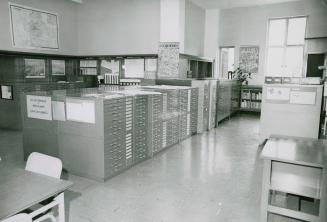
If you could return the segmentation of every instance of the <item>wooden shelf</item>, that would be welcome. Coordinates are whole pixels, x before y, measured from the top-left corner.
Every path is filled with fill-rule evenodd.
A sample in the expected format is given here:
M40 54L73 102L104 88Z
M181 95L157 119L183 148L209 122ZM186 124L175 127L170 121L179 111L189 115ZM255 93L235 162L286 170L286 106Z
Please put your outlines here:
M284 163L273 161L272 164L272 168L270 188L272 190L298 195L311 198L317 199L321 199L321 187L320 189L321 183L321 175L322 171L318 168L297 165Z
M241 86L241 92L240 107L240 111L255 112L261 112L261 106L262 98L261 100L262 94L262 88L261 86L253 85L244 85L246 86ZM252 107L256 107L257 108L252 108Z
M253 112L261 112L261 109L249 108L240 108L240 111L244 111Z
M259 99L254 99L242 98L242 100L245 100L255 102L260 102L263 100Z
M294 184L289 184L288 182L278 181L272 181L272 184L270 188L271 190L283 192L293 194L316 199L320 199L320 189L318 189L311 187L302 186L298 186Z

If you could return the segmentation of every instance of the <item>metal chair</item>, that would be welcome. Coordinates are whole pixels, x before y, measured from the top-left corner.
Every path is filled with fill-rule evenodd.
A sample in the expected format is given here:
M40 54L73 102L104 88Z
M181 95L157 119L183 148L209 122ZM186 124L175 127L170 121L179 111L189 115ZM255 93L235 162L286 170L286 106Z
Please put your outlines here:
M46 219L50 219L52 221L56 221L55 217L52 215L48 214L44 215L41 217L33 221L32 220L32 216L28 214L24 213L20 213L20 214L15 215L11 217L1 221L2 222L40 222L46 220Z
M36 173L56 178L60 178L62 170L62 163L60 159L36 152L32 152L28 157L25 169L26 170ZM41 203L43 205L37 209L34 210L28 215L32 218L37 218L32 221L34 222L38 222L42 221L46 219L50 219L51 221L56 222L57 220L49 210L51 210L58 205L58 222L65 222L64 197L64 193L61 193L50 201L45 204Z
M62 170L62 163L60 159L54 157L39 153L35 152L33 152L28 157L25 169L26 170L36 173L56 178L60 178Z

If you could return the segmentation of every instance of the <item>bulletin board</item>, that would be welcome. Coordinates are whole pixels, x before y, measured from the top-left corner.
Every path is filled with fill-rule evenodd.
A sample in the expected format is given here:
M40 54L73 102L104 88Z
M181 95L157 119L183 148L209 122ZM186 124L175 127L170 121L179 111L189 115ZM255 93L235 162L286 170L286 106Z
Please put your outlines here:
M244 70L253 74L257 74L259 69L259 46L240 46L239 53L239 64L240 68Z

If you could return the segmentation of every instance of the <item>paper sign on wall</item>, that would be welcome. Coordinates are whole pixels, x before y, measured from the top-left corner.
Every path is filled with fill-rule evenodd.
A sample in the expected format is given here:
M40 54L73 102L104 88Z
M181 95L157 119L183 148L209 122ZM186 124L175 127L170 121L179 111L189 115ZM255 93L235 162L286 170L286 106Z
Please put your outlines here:
M52 101L52 108L53 120L65 121L66 120L65 109L65 104L64 102L56 101Z
M293 104L313 105L315 104L316 98L316 92L312 92L298 91L292 91L290 95L290 103Z
M267 87L267 94L266 99L269 100L277 100L288 101L290 98L290 88L274 87Z
M27 108L27 116L30 118L40 119L47 120L52 120L51 100L51 97L37 96L28 95L26 96Z

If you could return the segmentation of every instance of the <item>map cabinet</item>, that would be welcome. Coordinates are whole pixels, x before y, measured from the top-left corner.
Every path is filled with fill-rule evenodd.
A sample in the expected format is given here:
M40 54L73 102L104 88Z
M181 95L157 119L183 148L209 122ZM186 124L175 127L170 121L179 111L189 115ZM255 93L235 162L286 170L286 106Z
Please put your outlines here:
M264 161L261 204L261 222L327 222L327 213L326 202L327 192L326 175L327 167L327 142L322 140L307 138L280 136L272 136L265 145L262 152L262 157Z

